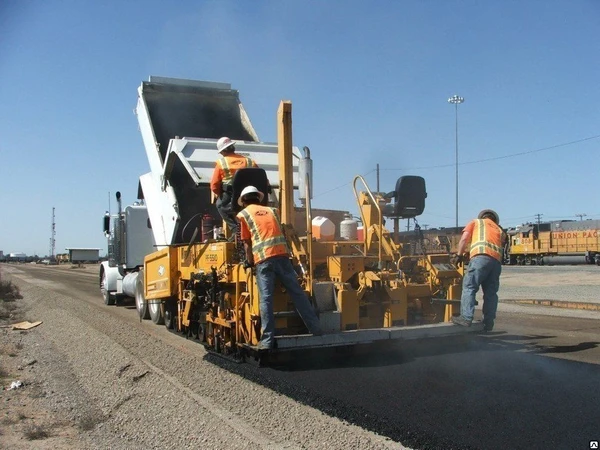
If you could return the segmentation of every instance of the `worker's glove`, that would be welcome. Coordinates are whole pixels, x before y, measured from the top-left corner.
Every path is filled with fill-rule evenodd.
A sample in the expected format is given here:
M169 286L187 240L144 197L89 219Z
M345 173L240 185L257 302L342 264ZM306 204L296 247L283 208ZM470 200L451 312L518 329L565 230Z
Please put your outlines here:
M255 267L253 266L255 265L251 262L247 260L244 260L243 264L243 268L246 269Z
M458 266L458 265L463 263L463 256L458 254L452 254L450 257L450 261L453 265Z

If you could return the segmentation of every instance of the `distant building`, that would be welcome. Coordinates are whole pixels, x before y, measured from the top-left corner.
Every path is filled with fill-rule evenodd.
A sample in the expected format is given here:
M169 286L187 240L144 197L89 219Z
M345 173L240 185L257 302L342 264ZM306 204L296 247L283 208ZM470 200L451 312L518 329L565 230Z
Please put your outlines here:
M90 263L99 261L99 255L100 249L96 248L65 248L69 253L69 260L73 263L83 263L87 262Z
M26 260L27 256L25 253L16 252L14 253L10 253L8 257L9 261L14 261L23 262Z

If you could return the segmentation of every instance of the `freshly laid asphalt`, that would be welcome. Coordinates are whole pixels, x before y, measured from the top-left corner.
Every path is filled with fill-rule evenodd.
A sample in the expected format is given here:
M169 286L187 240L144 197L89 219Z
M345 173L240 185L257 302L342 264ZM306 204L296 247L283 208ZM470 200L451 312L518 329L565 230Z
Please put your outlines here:
M442 343L422 343L387 352L382 349L363 349L371 354L357 355L331 352L320 355L316 352L295 354L292 360L279 367L258 368L241 365L235 366L212 356L214 362L283 394L351 423L386 436L412 449L553 449L587 448L591 440L600 439L600 365L554 358L566 354L575 358L578 352L587 353L587 358L600 363L600 322L593 320L578 320L568 326L590 330L571 339L562 340L559 336L567 330L537 334L536 329L526 330L522 325L508 327L523 332L509 333L504 325L511 319L501 320L496 332L469 340L455 339Z

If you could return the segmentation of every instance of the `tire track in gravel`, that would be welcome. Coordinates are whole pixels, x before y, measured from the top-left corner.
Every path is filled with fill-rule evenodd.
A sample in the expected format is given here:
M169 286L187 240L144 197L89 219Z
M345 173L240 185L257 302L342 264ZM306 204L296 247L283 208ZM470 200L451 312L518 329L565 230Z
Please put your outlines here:
M119 435L123 434L123 422L120 417L126 411L128 421L137 421L132 415L136 411L128 411L127 404L137 397L147 397L145 404L152 404L155 399L146 393L154 391L152 384L160 384L162 396L176 400L178 410L185 409L184 403L194 402L201 410L197 411L202 416L209 418L202 425L213 429L219 441L225 442L235 436L235 442L228 448L249 448L280 449L297 448L259 432L249 424L229 414L215 403L184 386L174 378L142 358L137 358L116 340L106 335L104 327L89 324L84 321L90 317L87 311L69 309L49 299L45 290L46 299L44 303L44 323L69 323L69 329L55 330L47 336L56 346L60 345L69 349L66 359L72 368L73 373L77 372L77 384L87 391L87 397L92 399L101 407L104 420L115 422L115 433ZM94 357L82 360L82 355L87 352L89 342L102 342L101 346L95 348ZM172 412L168 414L171 421L185 423L189 416ZM137 436L133 439L123 435L129 444L137 445L144 440L143 436ZM151 378L145 376L148 372L145 368L150 368L152 374L159 378L151 384L145 382ZM86 380L94 378L94 387ZM89 303L79 304L86 310ZM62 302L68 301L67 297L61 296ZM41 291L33 294L41 297ZM195 434L188 426L187 431ZM38 285L31 290L38 290ZM148 442L149 445L157 442Z
M198 403L198 398L191 398L171 383L166 382L162 371L148 371L148 366L111 338L95 327L91 327L78 316L56 304L45 294L44 308L45 312L43 334L54 346L65 349L60 360L67 363L74 379L70 381L86 392L85 397L101 411L100 417L104 427L112 429L110 434L118 436L118 440L110 444L121 448L140 448L144 446L168 446L173 436L203 436L207 428L211 430L212 438L224 442L233 437L237 438L230 448L286 448L277 442L256 432L249 433L250 426L236 424L234 419L224 423L221 417L215 417L214 412L206 410L206 403ZM163 436L151 430L158 429L155 422L168 420L173 428ZM179 442L180 445L203 444L201 439L186 438L186 442ZM204 418L199 421L188 421L196 415ZM69 327L55 327L61 323L69 323ZM153 409L158 413L156 417L149 417ZM27 293L40 296L40 292ZM132 429L145 430L132 433ZM153 392L161 392L156 397Z
M294 448L259 432L247 423L235 417L231 417L215 403L184 386L174 378L147 361L136 357L118 343L105 335L95 327L91 328L77 317L70 316L72 328L68 333L52 333L51 340L69 348L69 359L71 367L77 367L78 382L101 407L103 417L113 425L117 434L123 434L124 427L121 418L127 416L122 420L143 422L148 419L139 420L136 415L135 407L130 408L129 404L143 403L162 410L159 415L167 415L171 421L185 423L188 415L181 412L189 410L207 418L201 426L211 428L219 440L224 442L234 436L245 444L239 446L234 444L229 448ZM156 402L157 398L148 394L156 391L157 384L160 388L160 401L165 397L177 403L176 411L164 411L165 405ZM46 316L47 321L63 321L65 312L62 308L55 308ZM95 349L94 356L82 361L82 354L85 354L91 342L102 342L102 346ZM202 433L201 429L194 431L194 425L188 422L187 431L193 435ZM136 436L133 440L123 435L131 443L139 443L144 441L144 436ZM93 387L87 380L94 378ZM157 444L154 439L150 444ZM93 336L95 330L98 336ZM185 405L191 403L196 405Z

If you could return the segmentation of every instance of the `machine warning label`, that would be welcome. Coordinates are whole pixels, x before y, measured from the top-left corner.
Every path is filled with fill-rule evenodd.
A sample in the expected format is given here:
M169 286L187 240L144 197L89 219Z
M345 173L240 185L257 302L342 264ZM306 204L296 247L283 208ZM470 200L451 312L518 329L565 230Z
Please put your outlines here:
M590 440L589 448L592 449L600 449L599 445L599 441L595 440L591 441Z
M217 262L218 258L218 255L216 254L206 254L204 257L205 261L208 262Z

